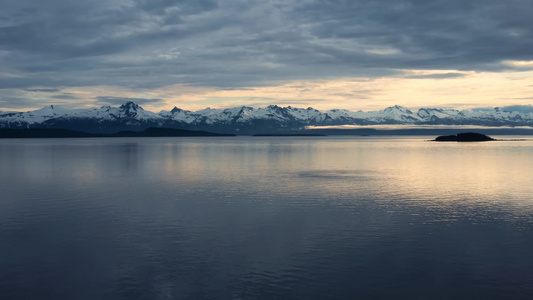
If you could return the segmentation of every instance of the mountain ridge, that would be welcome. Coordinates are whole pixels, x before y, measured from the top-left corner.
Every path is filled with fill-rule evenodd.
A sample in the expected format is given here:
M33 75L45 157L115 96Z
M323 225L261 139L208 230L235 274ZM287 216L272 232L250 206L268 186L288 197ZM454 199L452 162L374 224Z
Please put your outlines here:
M391 106L379 111L350 111L343 109L335 109L322 111L312 108L283 107L276 105L258 108L244 106L221 109L208 108L196 111L185 110L175 107L169 111L164 110L157 113L145 110L137 104L130 101L118 107L104 106L98 108L80 109L68 109L58 106L50 105L34 111L0 113L0 128L60 128L95 133L111 133L124 130L144 130L150 127L160 127L193 130L206 130L227 133L255 133L294 130L310 126L355 125L448 125L499 126L533 126L533 112L508 111L498 108L479 110L462 110L435 108L421 108L415 111L399 105Z

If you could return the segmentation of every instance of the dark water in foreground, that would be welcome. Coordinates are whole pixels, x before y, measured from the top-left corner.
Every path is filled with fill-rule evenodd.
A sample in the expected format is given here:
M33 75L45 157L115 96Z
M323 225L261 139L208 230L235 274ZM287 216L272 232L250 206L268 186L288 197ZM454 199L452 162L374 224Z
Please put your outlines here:
M533 299L533 141L474 143L432 143L419 138L290 137L231 137L227 138L155 138L0 140L0 299L392 299Z

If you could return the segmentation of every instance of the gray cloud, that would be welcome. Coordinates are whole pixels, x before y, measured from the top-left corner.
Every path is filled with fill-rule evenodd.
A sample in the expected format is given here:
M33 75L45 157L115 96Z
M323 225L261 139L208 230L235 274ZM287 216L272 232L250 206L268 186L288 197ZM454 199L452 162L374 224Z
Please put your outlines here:
M147 104L151 104L161 102L164 100L162 99L156 99L134 98L120 97L104 96L99 96L94 98L97 100L97 105L114 105L114 106L123 104L130 101L135 102L135 103L140 105Z
M0 96L0 107L15 111L20 111L20 108L31 107L35 106L35 100L17 96ZM43 107L49 105L61 105L65 104L56 100L44 100L39 102L39 107Z
M316 103L320 103L324 101L324 99L284 99L265 97L248 97L248 101L245 106L256 107L265 107L269 105L277 105L281 106L290 105L299 105L299 103L303 103L298 107L305 107L311 104Z
M74 95L68 94L63 94L61 95L54 95L50 97L54 99L73 100L76 99L80 99L80 98Z
M61 89L53 88L43 88L41 89L37 88L33 89L27 88L28 89L24 89L24 91L32 92L36 92L53 93L61 91L59 90Z
M466 75L462 73L458 73L450 72L448 73L431 74L427 75L420 75L406 76L406 78L415 79L442 79L451 78L462 77Z
M288 1L270 0L257 1L175 0L82 0L78 1L56 0L28 0L24 1L2 1L0 9L0 88L17 88L44 92L66 87L106 85L135 88L154 88L175 84L216 87L227 89L274 84L288 80L330 78L353 76L377 77L402 75L397 69L468 70L504 70L514 68L501 62L505 60L533 60L533 5L524 0L497 1L493 0L442 0L430 1L412 0L350 1L332 0ZM446 78L460 76L460 72L424 76L424 78Z

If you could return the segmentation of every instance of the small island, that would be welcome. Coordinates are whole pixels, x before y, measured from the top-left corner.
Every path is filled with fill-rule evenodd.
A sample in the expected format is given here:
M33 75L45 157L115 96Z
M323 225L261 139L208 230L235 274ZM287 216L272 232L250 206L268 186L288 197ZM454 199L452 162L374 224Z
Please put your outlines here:
M437 137L434 141L448 141L465 142L469 142L490 141L494 141L495 139L483 134L471 132L467 132L465 133L459 133L456 135L451 135L441 136Z

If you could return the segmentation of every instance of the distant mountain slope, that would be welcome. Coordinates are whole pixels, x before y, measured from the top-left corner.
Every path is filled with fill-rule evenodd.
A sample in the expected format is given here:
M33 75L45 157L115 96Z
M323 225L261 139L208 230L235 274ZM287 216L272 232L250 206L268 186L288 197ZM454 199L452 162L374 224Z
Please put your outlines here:
M461 110L430 108L422 108L415 111L397 105L378 111L351 111L340 109L321 111L311 108L280 107L274 104L264 108L238 107L223 109L205 109L193 112L177 108L157 113L147 111L132 101L117 107L104 106L99 108L69 110L56 106L48 106L36 111L0 113L0 128L60 128L95 133L111 133L127 130L141 131L151 127L159 127L194 130L205 130L217 132L257 133L300 128L307 126L344 125L378 125L397 124L420 125L471 125L494 126L533 126L533 112L506 111L498 108L490 110Z

